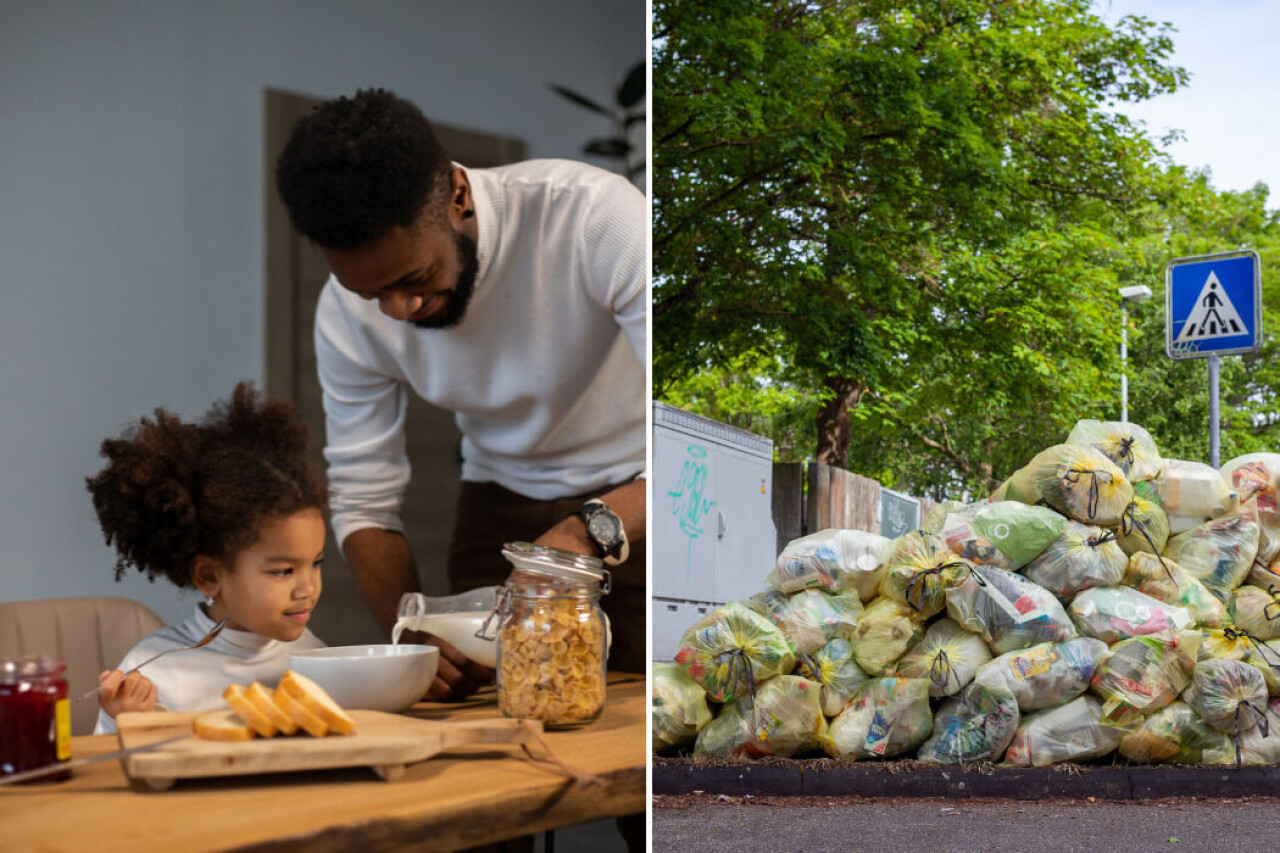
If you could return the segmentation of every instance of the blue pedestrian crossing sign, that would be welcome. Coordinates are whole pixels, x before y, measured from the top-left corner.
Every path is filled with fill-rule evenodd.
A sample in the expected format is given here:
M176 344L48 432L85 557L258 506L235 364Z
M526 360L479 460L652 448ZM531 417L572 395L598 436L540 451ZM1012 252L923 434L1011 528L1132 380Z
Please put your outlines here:
M1186 359L1253 352L1259 348L1261 341L1260 258L1253 249L1176 259L1166 265L1166 352L1171 359Z

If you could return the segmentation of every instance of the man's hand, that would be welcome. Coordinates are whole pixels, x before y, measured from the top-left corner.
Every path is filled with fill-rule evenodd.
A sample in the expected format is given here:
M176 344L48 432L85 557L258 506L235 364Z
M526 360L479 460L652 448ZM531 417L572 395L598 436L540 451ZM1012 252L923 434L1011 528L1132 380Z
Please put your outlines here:
M131 672L126 676L120 669L100 672L98 694L100 706L112 718L125 711L151 711L155 709L157 693L154 683L138 672Z
M495 670L471 660L455 647L439 637L417 631L405 631L400 642L437 646L440 651L436 676L424 699L431 701L459 701L474 693L481 687L495 682Z
M629 542L636 543L646 538L646 481L638 478L599 497L621 520ZM582 554L599 557L600 549L587 532L585 524L579 516L571 515L556 524L536 539L533 544L551 547Z

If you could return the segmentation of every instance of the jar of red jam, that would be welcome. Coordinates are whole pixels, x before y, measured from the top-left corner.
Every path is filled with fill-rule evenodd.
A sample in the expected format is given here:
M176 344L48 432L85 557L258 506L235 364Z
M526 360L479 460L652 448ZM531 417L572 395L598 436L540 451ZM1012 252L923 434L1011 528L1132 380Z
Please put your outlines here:
M70 708L64 661L59 657L34 655L13 659L0 659L0 777L70 760ZM70 770L47 778L64 779L69 777Z

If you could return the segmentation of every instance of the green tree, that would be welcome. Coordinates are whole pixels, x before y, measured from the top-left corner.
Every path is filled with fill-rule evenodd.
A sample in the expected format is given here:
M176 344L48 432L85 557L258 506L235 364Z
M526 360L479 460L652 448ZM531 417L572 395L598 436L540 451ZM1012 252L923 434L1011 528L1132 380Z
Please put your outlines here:
M703 375L733 376L744 353L761 353L780 368L765 375L781 386L811 389L800 398L815 411L816 458L898 482L912 479L934 489L985 488L1022 448L1031 448L1091 405L1108 382L1119 331L1107 317L1116 278L1105 262L1119 252L1133 212L1148 196L1155 150L1142 131L1109 108L1177 86L1183 73L1164 64L1172 46L1165 29L1130 17L1112 29L1090 13L1088 0L857 2L806 3L657 0L654 7L655 396L708 400L691 391Z

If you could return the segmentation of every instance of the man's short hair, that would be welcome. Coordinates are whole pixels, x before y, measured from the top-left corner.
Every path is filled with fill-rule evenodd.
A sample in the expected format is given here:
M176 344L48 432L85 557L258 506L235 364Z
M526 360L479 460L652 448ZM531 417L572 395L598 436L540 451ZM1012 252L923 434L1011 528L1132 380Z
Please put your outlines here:
M381 237L397 226L409 227L425 212L429 220L443 217L450 183L450 160L437 139L429 121L415 105L383 89L359 90L354 97L341 97L322 103L297 122L276 165L276 187L298 232L322 247L342 250L356 248Z

